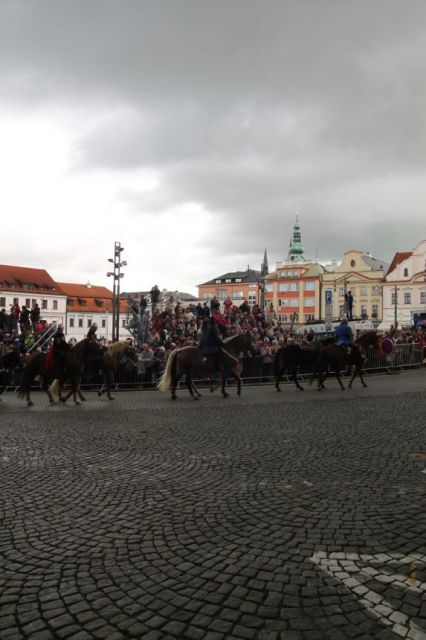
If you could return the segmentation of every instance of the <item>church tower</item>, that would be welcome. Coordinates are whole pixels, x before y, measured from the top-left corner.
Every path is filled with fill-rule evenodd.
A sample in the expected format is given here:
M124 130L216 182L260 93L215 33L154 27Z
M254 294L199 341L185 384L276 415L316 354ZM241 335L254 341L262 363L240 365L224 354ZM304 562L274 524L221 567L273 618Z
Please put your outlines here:
M301 232L300 226L298 218L298 214L296 214L296 219L293 228L292 239L290 240L289 249L287 260L292 261L304 261L304 251L302 243Z
M267 249L265 248L264 256L263 261L261 265L261 274L264 278L269 272L268 262L267 253Z

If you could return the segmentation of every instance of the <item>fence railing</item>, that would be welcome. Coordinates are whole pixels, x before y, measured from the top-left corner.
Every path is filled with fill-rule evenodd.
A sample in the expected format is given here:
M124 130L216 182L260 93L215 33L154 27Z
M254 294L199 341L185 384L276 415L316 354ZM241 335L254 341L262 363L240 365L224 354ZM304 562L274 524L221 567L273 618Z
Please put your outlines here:
M363 370L367 372L391 371L423 367L425 355L422 345L412 344L396 344L393 353L389 355L369 349ZM156 364L151 367L146 367L144 371L139 371L136 366L127 367L119 364L116 379L115 388L155 388L156 383L161 376L162 371ZM265 363L261 355L242 359L244 369L241 375L244 382L255 384L273 382L274 370L274 363ZM9 390L14 390L19 386L23 370L15 368L6 372L0 382L0 387L5 387ZM81 382L81 388L99 388L103 383L103 374L99 372L94 375L84 375ZM303 379L311 375L311 369L301 367L298 371L298 376ZM208 383L200 372L193 379L198 386ZM39 385L35 382L34 389Z

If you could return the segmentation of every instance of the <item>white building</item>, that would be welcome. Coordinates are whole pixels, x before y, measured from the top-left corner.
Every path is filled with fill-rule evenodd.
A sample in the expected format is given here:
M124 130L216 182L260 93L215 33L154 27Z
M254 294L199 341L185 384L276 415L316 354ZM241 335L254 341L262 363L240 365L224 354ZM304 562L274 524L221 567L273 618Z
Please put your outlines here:
M417 244L413 251L396 253L387 272L385 281L383 285L383 321L379 328L387 329L396 324L399 328L413 326L421 313L426 319L426 239Z
M108 340L112 340L112 292L105 287L92 285L91 284L57 283L66 296L66 309L65 334L68 340L72 338L78 340L85 338L89 329L94 322L98 325L97 337L104 337ZM119 339L123 340L131 336L126 328L127 322L126 318L127 304L123 299L120 303L120 322Z
M21 307L25 306L31 310L37 303L41 312L40 317L49 323L65 323L66 311L66 295L51 277L46 270L18 266L0 265L0 309L5 309L8 314L12 305L17 304Z

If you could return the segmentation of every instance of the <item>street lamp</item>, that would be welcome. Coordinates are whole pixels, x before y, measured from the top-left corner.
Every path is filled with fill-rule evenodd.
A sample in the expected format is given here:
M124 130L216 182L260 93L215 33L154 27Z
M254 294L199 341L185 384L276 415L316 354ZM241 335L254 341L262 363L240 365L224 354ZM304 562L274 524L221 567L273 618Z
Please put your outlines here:
M122 266L127 266L127 262L121 260L121 253L124 249L119 242L114 242L114 257L107 260L113 264L113 271L107 273L107 276L113 278L112 318L112 340L116 343L119 339L120 306L120 280L125 276L121 271Z
M395 330L397 329L398 325L398 290L399 290L396 284L394 286L394 324Z

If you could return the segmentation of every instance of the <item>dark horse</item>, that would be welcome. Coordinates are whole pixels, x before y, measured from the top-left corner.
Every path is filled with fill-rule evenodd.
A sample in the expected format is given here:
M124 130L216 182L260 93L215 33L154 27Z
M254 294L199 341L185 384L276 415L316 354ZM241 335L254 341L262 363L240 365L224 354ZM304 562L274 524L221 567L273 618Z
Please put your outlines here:
M186 384L192 399L198 399L200 395L193 382L193 376L203 370L203 353L197 346L189 346L172 351L169 357L163 374L157 386L162 391L171 390L173 400L177 399L176 392L177 385L181 376L185 374ZM226 373L230 371L237 382L237 394L241 396L241 383L240 372L241 364L238 357L241 353L247 353L254 350L253 339L250 333L243 333L224 340L219 359L214 357L206 363L215 374L220 370L222 383L221 391L224 398L229 396L225 389L226 385Z
M7 351L4 355L0 357L0 395L7 389L9 383L9 379L10 371L17 369L22 369L23 365L20 353L16 349L10 350L12 351Z
M354 341L354 344L349 353L347 347L338 346L337 344L326 346L320 351L317 362L318 384L318 390L325 389L324 382L326 370L333 370L342 390L345 389L341 379L341 368L355 366L354 372L348 386L350 389L356 376L359 376L363 387L367 386L364 380L362 369L367 350L370 346L378 350L379 346L377 331L369 331L364 334Z
M292 379L299 390L304 390L297 378L297 374L299 367L304 367L315 371L317 361L321 348L328 344L335 343L335 337L330 338L324 338L318 341L312 342L310 347L302 347L298 344L291 344L283 347L278 350L275 356L274 364L275 384L277 391L281 391L280 384L281 379L285 371L288 371Z
M41 388L47 393L50 404L54 403L52 391L49 387L53 381L58 381L59 387L59 398L62 400L60 393L60 386L68 379L71 385L71 393L73 396L75 404L80 404L78 399L80 379L85 366L89 361L100 357L101 348L97 342L86 338L80 341L65 351L63 358L63 368L59 369L57 368L52 371L46 371L45 364L48 353L40 352L36 352L30 356L23 370L21 384L18 390L18 397L26 399L28 407L33 405L30 395L31 386L35 378L39 376L41 383Z

